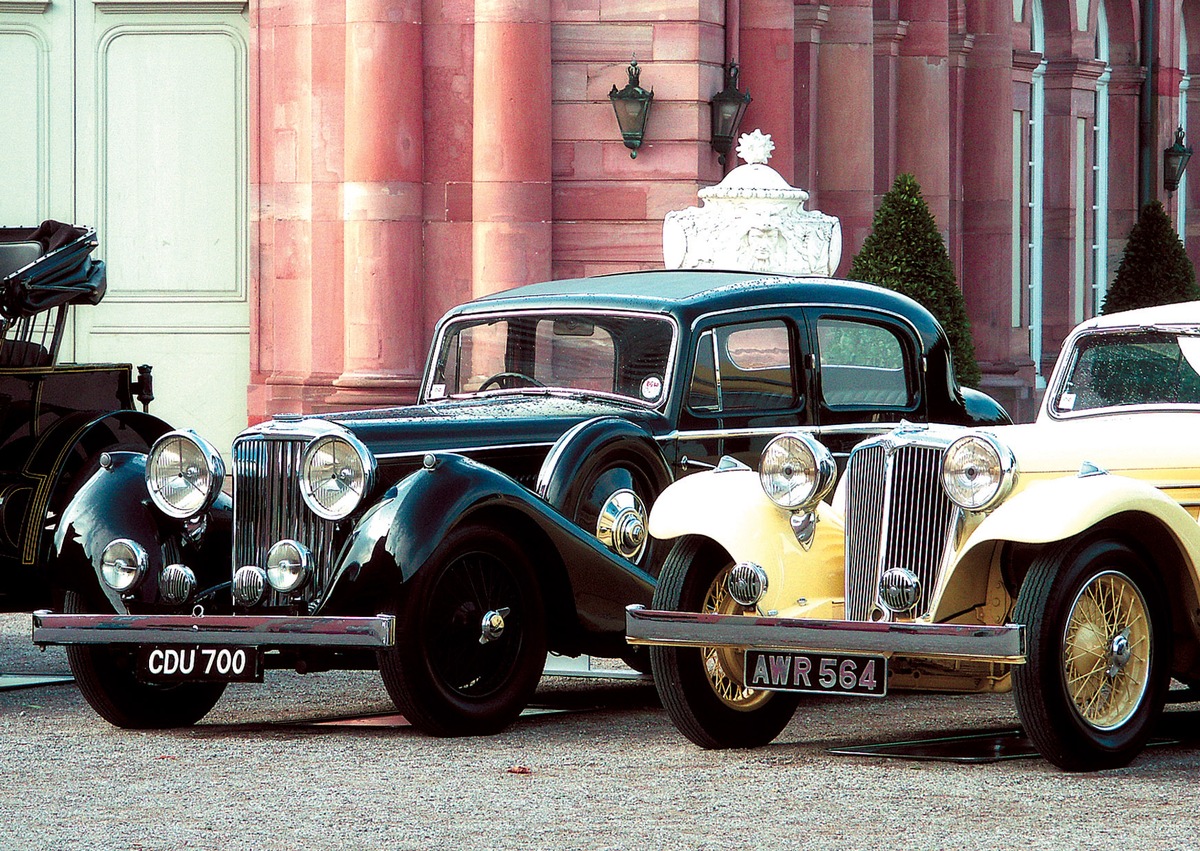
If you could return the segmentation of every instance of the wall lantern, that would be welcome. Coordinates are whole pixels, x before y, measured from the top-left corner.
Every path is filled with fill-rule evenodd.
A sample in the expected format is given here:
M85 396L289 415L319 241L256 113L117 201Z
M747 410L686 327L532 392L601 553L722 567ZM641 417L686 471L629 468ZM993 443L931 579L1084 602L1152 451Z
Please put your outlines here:
M653 90L647 91L639 86L640 70L635 58L627 68L628 82L619 92L614 83L609 96L614 108L625 146L631 150L630 158L636 158L638 149L643 141L647 119L653 98Z
M711 145L719 154L719 163L724 165L737 135L738 129L746 109L752 99L748 91L742 92L738 90L739 67L735 61L731 61L725 69L725 88L715 95L711 101L712 131Z
M1181 125L1175 133L1174 143L1163 151L1163 171L1164 187L1168 193L1174 193L1178 188L1184 171L1193 152L1192 147L1183 145L1185 133Z

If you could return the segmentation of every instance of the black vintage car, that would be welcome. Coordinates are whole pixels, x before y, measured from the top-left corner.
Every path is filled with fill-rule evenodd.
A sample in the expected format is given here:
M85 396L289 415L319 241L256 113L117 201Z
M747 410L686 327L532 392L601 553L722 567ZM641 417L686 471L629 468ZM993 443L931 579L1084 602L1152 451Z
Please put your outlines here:
M808 428L843 454L860 439L907 419L996 424L1009 419L992 399L954 383L945 335L927 311L902 296L867 285L721 272L657 271L537 284L479 299L448 312L437 330L416 406L311 417L283 416L245 430L233 443L231 499L221 491L226 465L212 447L192 432L170 431L148 452L110 451L63 516L56 538L58 568L68 578L65 612L35 615L34 641L65 645L84 696L103 717L122 727L160 727L193 723L213 706L230 680L260 680L264 667L293 667L301 671L378 666L390 696L415 727L437 735L489 733L512 722L536 688L547 650L569 655L626 656L624 605L650 601L662 555L646 534L646 509L673 477L731 454L752 463L770 437L786 429Z
M70 310L76 305L95 305L105 296L105 264L90 257L97 244L95 230L48 220L37 227L0 227L0 611L26 611L52 603L52 590L62 585L50 572L53 532L58 517L80 485L96 470L101 453L116 449L146 451L170 426L133 406L136 399L146 405L153 398L149 367L141 367L136 381L131 364L59 363Z

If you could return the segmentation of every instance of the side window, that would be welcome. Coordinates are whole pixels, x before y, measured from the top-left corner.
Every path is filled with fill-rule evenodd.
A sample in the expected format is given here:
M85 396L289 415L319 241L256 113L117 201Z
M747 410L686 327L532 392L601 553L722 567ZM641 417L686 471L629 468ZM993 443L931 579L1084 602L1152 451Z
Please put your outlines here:
M783 321L773 320L726 326L705 332L699 337L688 399L693 410L716 412L770 410L793 408L797 400L791 340L787 325Z
M821 317L816 324L820 354L820 373L821 393L824 403L831 407L905 407L911 404L911 383L906 375L903 343L895 332L885 326L847 319Z

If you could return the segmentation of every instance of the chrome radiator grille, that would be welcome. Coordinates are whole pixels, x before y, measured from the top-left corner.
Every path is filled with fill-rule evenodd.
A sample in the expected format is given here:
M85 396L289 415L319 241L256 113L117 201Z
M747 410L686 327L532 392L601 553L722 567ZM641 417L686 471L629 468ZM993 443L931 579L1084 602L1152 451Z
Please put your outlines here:
M859 447L851 456L847 471L845 615L848 620L867 621L876 607L882 572L896 566L912 571L919 579L923 595L913 615L926 614L955 509L940 484L940 469L944 447L908 444L888 449L887 441Z
M234 504L232 572L245 565L256 565L265 568L267 552L280 539L291 538L301 543L311 551L314 564L313 580L302 591L305 601L311 602L329 582L333 564L334 522L321 519L312 513L304 503L299 486L301 457L310 439L291 437L284 439L256 435L238 438L233 447ZM292 596L272 591L269 587L264 601L266 605L288 605Z

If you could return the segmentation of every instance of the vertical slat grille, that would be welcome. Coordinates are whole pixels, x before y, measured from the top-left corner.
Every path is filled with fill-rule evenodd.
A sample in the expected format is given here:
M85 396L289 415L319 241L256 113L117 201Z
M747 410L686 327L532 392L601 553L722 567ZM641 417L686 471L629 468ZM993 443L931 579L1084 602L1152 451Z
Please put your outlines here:
M883 443L859 448L852 456L847 471L846 554L846 618L859 621L869 620L877 601L879 584L883 572L894 567L908 568L921 581L922 599L913 615L926 614L955 508L939 484L943 448L908 444L895 448L889 453Z
M311 551L314 563L313 580L302 590L305 601L310 602L322 591L331 578L334 523L317 517L305 505L299 488L300 462L309 439L275 439L256 435L238 439L234 445L234 547L232 568L234 572L243 565L256 565L265 568L267 552L274 543L286 538L297 540ZM288 605L292 596L268 590L266 605Z

